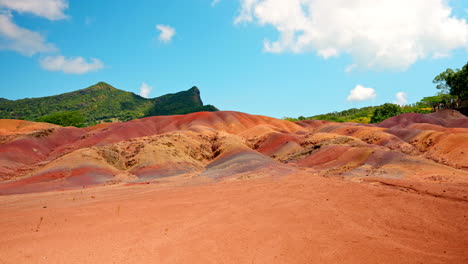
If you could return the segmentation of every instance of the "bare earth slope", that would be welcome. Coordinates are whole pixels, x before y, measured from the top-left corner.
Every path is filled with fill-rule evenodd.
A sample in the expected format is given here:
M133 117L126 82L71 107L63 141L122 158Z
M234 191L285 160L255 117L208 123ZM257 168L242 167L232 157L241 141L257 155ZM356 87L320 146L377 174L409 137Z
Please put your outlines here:
M13 120L0 120L0 263L138 263L147 262L170 263L467 263L468 256L468 118L456 112L445 111L427 115L404 114L375 125L318 121L289 122L268 117L223 111L194 113L186 115L151 117L128 122L88 128L58 127L53 125Z

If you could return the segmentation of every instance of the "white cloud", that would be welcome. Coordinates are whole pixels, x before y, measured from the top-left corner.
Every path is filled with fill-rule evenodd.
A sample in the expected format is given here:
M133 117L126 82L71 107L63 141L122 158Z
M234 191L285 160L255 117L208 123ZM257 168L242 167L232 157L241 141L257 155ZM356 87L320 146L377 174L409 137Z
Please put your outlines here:
M12 50L18 52L23 55L32 56L38 53L56 52L58 49L54 44L48 43L42 34L21 27L14 23L12 17L12 12L23 13L28 13L51 20L58 20L67 18L63 11L68 8L68 0L0 0L0 50ZM97 71L105 66L99 59L92 58L89 63L83 57L66 58L63 56L48 56L39 60L42 68L51 71L61 71L65 73L76 74L82 74L93 71ZM85 23L89 22L87 17Z
M404 92L399 92L395 95L396 97L396 101L395 99L394 103L399 105L402 106L407 104L407 94Z
M0 0L0 8L4 8L9 10L13 10L19 13L30 13L39 16L44 17L50 20L56 20L63 19L67 17L63 12L64 10L68 8L68 1L64 0Z
M233 23L250 22L255 22L262 26L271 25L279 32L279 39L275 41L265 40L264 45L264 51L279 53L288 51L297 53L308 52L314 52L326 59L343 54L349 54L353 59L353 63L359 68L380 70L385 69L404 70L419 60L427 58L439 58L448 55L452 50L463 47L468 48L468 25L465 20L454 17L448 1L443 0L294 0L241 0L241 11Z
M351 90L349 96L347 97L347 101L354 102L359 101L363 101L373 99L377 96L374 89L372 88L367 88L361 85L356 85L354 89Z
M144 82L143 82L140 87L140 96L145 97L143 98L148 98L149 96L149 95L153 89L154 88L150 86Z
M352 64L348 65L345 69L345 73L346 72L348 73L353 71L357 66L356 64Z
M92 58L89 63L83 57L66 58L63 56L48 56L40 60L40 65L45 69L51 71L61 71L65 73L74 74L82 74L102 69L105 65L98 59Z
M211 6L214 6L218 4L220 0L214 0L211 2Z
M255 6L259 4L260 0L241 0L241 10L239 16L235 19L234 23L237 24L243 22L252 22L253 20L253 15Z
M162 42L167 43L171 41L173 37L176 33L175 29L167 25L162 25L158 24L160 25L156 25L156 29L160 31L159 40Z
M47 43L44 37L40 33L28 30L17 25L13 22L11 14L0 14L0 50L12 50L20 53L27 56L31 56L37 53L43 52L47 52L56 51L57 49L53 44Z
M58 20L68 17L62 12L68 8L68 2L64 0L0 0L0 50L12 50L27 56L31 56L37 53L50 52L59 50L52 44L47 43L45 37L39 33L19 26L13 22L12 12L14 11L20 13L29 13L37 16L44 17L50 20Z

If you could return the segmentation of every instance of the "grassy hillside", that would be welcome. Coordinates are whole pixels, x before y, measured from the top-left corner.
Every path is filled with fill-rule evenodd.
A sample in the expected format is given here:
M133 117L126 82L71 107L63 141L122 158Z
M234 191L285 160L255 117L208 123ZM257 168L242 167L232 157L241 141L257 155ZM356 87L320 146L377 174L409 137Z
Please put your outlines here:
M334 112L310 117L310 119L323 120L337 122L348 122L365 123L369 123L373 113L377 106L371 106L367 107L359 108L354 108L338 112Z
M200 111L217 111L216 107L209 105L204 106L200 98L200 91L195 87L178 93L165 95L157 98L147 99L133 93L124 91L117 89L106 83L101 82L85 89L53 96L38 98L29 98L12 101L0 97L0 118L17 119L21 119L34 121L44 119L41 117L59 113L77 111L85 117L84 125L93 125L102 122L107 122L119 120L126 121L153 115L161 115L182 114Z
M336 122L345 122L366 123L370 123L372 117L376 109L383 106L367 106L369 107L358 108L354 108L338 112L334 112L330 113L312 116L308 117L300 116L297 118L285 117L284 119L291 121L306 120L312 119L315 120L322 120ZM432 110L431 106L423 102L418 102L417 104L400 107L400 113L407 113L411 112L418 113L430 113Z

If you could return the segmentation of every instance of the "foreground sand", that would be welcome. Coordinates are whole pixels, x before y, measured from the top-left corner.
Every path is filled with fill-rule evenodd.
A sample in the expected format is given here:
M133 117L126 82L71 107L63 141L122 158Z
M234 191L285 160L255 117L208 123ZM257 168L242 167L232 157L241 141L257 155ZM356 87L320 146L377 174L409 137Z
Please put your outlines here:
M248 180L228 181L187 186L162 186L157 183L127 186L106 186L80 190L0 196L0 263L231 263L468 263L468 205L466 201L435 197L385 185L347 181L337 178L328 178L304 171L281 177L268 177Z
M448 110L426 115L409 113L390 118L378 124L335 123L315 120L295 122L237 112L204 112L175 116L160 116L87 128L59 127L48 124L0 119L0 263L310 263L468 263L468 118L455 111Z

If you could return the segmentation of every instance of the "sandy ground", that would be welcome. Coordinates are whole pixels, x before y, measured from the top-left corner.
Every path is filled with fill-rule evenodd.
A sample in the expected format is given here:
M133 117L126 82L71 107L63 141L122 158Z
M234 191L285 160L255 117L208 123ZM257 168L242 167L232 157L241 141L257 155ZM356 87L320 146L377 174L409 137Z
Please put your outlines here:
M443 111L432 114L402 114L375 125L339 123L311 120L295 123L263 116L221 111L195 113L186 115L153 117L85 129L14 120L0 120L0 263L313 263L468 263L468 118L455 111Z
M0 196L0 263L229 263L468 263L468 203L416 193L407 192L403 189L363 182L355 182L323 177L305 171L287 176L173 187L166 187L155 184L123 186L108 186L79 190Z

